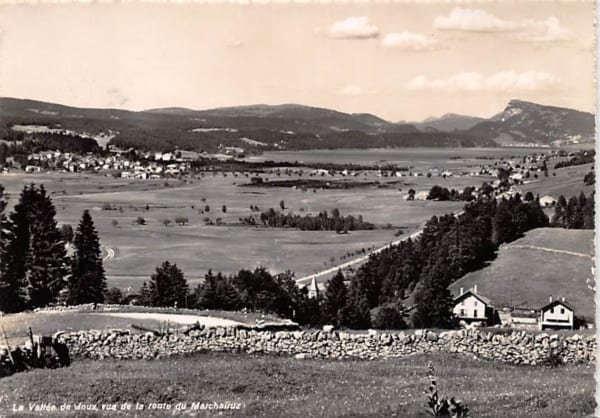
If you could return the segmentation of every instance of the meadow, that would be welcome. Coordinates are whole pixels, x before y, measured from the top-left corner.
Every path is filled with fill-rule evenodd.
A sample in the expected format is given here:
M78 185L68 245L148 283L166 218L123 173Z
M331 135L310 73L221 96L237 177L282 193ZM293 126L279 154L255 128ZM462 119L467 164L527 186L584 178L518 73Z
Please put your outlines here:
M110 286L139 288L144 280L148 280L157 265L166 260L177 263L192 285L201 280L209 269L230 274L245 268L264 266L275 273L291 270L299 277L316 272L346 259L349 253L356 254L363 249L379 247L397 239L396 233L408 234L417 230L432 216L460 210L463 202L405 201L408 190L427 191L432 185L440 183L448 187L461 188L486 181L484 177L425 177L379 178L375 172L371 172L360 181L380 181L383 187L373 186L350 189L315 189L243 187L238 184L250 182L244 175L220 174L197 179L149 181L116 179L101 176L52 173L4 175L0 181L8 191L10 205L14 204L23 185L31 183L43 184L50 191L57 210L57 221L76 226L84 209L90 210L103 244L114 251L114 257L104 262ZM313 214L338 208L342 215L364 216L365 221L377 224L377 229L370 231L352 231L347 234L338 234L334 231L304 231L288 229L278 229L241 225L239 218L253 215L250 206L258 206L261 211L272 207L279 210L282 200L287 210L300 214ZM177 217L187 218L188 222L182 226L175 223ZM220 217L222 225L206 225L207 218L214 222ZM143 217L147 224L136 224L137 217ZM341 181L343 176L338 175L330 179ZM163 223L164 218L172 221L167 227ZM275 174L266 174L264 178L275 178ZM109 206L116 210L104 210Z
M550 368L505 365L452 354L419 355L387 360L357 361L300 360L292 358L261 355L242 355L219 353L199 353L190 356L148 361L78 360L69 367L55 370L35 370L0 379L0 413L9 413L13 405L44 402L59 405L63 403L76 404L80 402L95 405L133 403L145 404L160 403L173 405L185 401L188 408L182 411L144 410L142 416L212 416L217 412L191 411L191 402L241 403L241 409L232 412L222 411L223 415L246 416L273 416L300 417L345 416L378 417L382 416L413 417L431 416L425 410L426 400L424 393L430 385L427 370L428 363L434 364L440 395L449 397L455 396L465 403L474 417L516 417L539 418L592 416L595 408L593 366L573 365ZM61 416L95 417L132 415L128 413L79 412L70 414L64 411ZM28 416L59 416L55 414L28 412Z
M418 230L431 216L460 211L465 202L406 201L407 191L426 192L434 185L458 189L493 181L491 176L456 175L461 171L476 171L500 158L519 157L536 151L529 149L496 148L490 149L417 149L402 150L349 150L266 153L262 159L280 158L290 161L349 163L360 164L393 163L410 168L414 176L382 177L374 170L360 172L359 176L321 175L309 168L292 168L291 174L271 169L259 175L264 181L315 180L337 182L363 182L372 184L354 188L320 188L240 186L250 183L251 173L210 173L181 179L135 180L82 173L11 173L0 176L0 183L8 190L9 208L15 204L22 186L30 183L43 184L51 194L57 210L57 221L76 226L84 209L90 210L108 257L104 264L110 286L136 290L150 277L156 266L166 260L177 263L192 286L201 281L210 268L230 275L244 268L267 267L273 274L289 270L301 277L332 267L357 257L370 249L378 248ZM334 231L306 231L243 225L238 220L271 208L279 210L282 201L287 211L302 215L338 209L342 215L361 216L378 227L371 231L351 231L347 234L338 234ZM518 189L524 192L531 190L539 195L560 193L571 195L583 190L589 193L594 186L584 186L582 178L591 168L587 165L550 171L550 177L532 178ZM439 173L449 169L456 174L445 178ZM186 225L177 225L174 220L179 217L187 220ZM207 219L214 223L219 219L222 225L207 225ZM136 222L138 216L145 219L144 226ZM425 175L430 169L436 170L430 178ZM259 207L259 212L252 212L251 206ZM171 222L165 226L165 218Z
M450 289L454 295L459 294L461 286L465 291L477 285L479 294L492 296L496 307L507 306L538 309L549 302L549 296L556 298L565 297L567 302L575 306L575 314L593 323L595 315L594 290L589 287L594 285L592 268L594 253L594 230L571 230L552 228L540 228L528 232L524 237L500 247L497 257L488 267L469 273L451 285ZM587 284L586 279L592 280Z

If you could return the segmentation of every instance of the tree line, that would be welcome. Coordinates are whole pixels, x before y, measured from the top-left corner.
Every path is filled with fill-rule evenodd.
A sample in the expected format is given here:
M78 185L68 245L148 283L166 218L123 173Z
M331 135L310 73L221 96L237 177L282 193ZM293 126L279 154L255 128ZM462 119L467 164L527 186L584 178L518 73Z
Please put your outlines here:
M586 164L594 162L595 158L595 150L583 150L578 152L569 159L564 161L561 161L555 164L555 169L566 167Z
M555 205L555 211L552 220L552 225L558 227L570 229L594 229L594 219L595 215L594 208L595 193L593 192L587 197L582 191L578 197L572 195L568 200L561 194Z
M106 284L98 235L89 212L85 210L74 236L67 228L59 229L55 220L56 210L44 187L32 185L24 187L18 202L11 213L7 216L6 211L7 203L4 197L4 188L0 185L0 312L17 312L27 309L32 309L58 303L76 304L87 303L101 303L104 299ZM67 255L66 244L71 238L74 251L72 256Z
M364 221L362 215L355 217L352 215L342 216L337 208L333 209L330 215L327 211L320 212L315 216L308 215L302 216L292 213L285 213L271 209L261 213L260 220L264 226L286 228L297 228L302 230L319 231L329 231L346 232L356 230L372 230L376 226L368 222ZM247 217L244 222L250 223Z
M465 187L462 191L458 191L454 189L448 190L447 188L437 185L433 185L430 190L427 197L427 200L450 201L465 201L469 202L475 199L475 195L473 195L474 190L475 192L475 187L469 186Z

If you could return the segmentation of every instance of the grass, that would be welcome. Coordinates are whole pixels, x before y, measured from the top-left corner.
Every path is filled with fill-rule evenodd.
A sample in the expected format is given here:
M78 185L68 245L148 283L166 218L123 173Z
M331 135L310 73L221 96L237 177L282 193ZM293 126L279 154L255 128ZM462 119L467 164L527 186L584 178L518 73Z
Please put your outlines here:
M0 177L0 182L10 194L9 206L15 204L23 185L33 182L44 185L51 192L57 211L57 221L76 226L84 209L90 209L103 244L115 250L115 257L104 263L110 286L139 289L143 281L147 281L157 265L166 260L177 263L193 288L210 269L232 275L243 268L266 267L274 273L290 270L302 277L350 260L345 255L370 247L379 247L397 239L394 235L401 228L405 236L419 229L431 216L460 211L465 202L407 201L403 198L411 188L419 192L429 190L433 184L459 189L492 181L491 177L454 176L446 178L435 176L380 178L375 171L357 177L292 175L262 174L270 180L303 180L312 179L334 181L350 180L386 182L389 187L368 187L359 189L306 191L290 188L237 187L250 180L242 174L209 174L200 179L184 180L169 179L167 188L164 180L131 180L94 175L65 173L13 174ZM414 171L423 173L430 168L474 171L494 162L481 157L524 155L536 150L512 149L403 149L399 150L361 150L311 151L276 155L292 160L315 160L341 162L375 163L382 159L404 166L415 167ZM240 218L251 215L250 206L258 206L262 211L272 207L278 210L281 199L293 213L305 214L338 208L343 215L363 215L365 220L381 227L391 224L393 229L380 228L374 231L357 231L344 235L329 231L320 232L233 226ZM531 190L541 196L558 190L575 191L590 167L581 166L556 170L557 176L540 179L523 186L524 191ZM215 221L218 216L229 226L205 226L205 216ZM180 215L189 219L187 226L175 226L173 220ZM124 209L109 211L101 210L105 203ZM134 221L139 216L146 218L147 226L136 225ZM207 204L211 207L208 215L197 212ZM162 223L163 218L173 222L166 228ZM227 209L225 214L221 209L224 204Z
M564 297L575 308L575 314L593 322L595 313L594 292L586 285L586 279L594 277L591 270L592 264L594 231L570 230L555 228L540 228L528 232L525 237L500 247L497 258L484 268L468 274L450 286L452 293L456 295L461 287L466 290L477 284L480 293L491 299L496 308L507 306L531 308L540 308L548 302L549 295ZM567 251L589 255L589 257L578 256L551 250Z
M153 361L75 361L70 368L54 370L36 370L0 379L0 414L14 404L26 404L30 402L112 404L165 402L173 405L180 402L239 402L244 406L235 416L298 416L307 417L338 416L381 416L426 417L424 391L428 387L427 365L430 361L435 366L440 393L444 396L454 396L465 402L474 417L497 417L501 416L542 418L592 415L595 408L593 366L563 366L553 369L501 365L450 354L422 355L393 360L355 361L299 360L281 357L206 353L192 356ZM165 412L146 411L143 416L165 416ZM62 416L100 416L100 414L65 414Z
M4 315L0 323L1 323L12 345L24 341L28 331L28 327L32 328L34 334L43 335L51 335L59 331L75 331L91 329L99 330L108 329L129 329L132 324L144 326L153 329L165 328L165 321L147 318L141 319L136 319L107 315L97 312L71 310L62 312L26 312L15 314ZM106 311L111 313L122 312L140 312L149 313L154 312L187 315L207 316L239 322L248 326L256 326L256 319L261 319L271 323L280 323L282 320L274 315L266 314L210 310L179 310L178 312L161 310L145 307L124 306L122 310ZM169 328L187 328L173 321L169 323ZM0 346L5 342L0 341Z

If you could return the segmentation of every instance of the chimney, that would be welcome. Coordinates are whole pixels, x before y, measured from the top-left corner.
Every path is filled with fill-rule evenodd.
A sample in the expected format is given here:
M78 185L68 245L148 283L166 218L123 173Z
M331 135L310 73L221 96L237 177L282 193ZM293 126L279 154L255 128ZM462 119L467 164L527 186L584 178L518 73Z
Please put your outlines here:
M565 302L565 297L564 296L561 298L562 302Z
M464 287L460 287L460 295L462 295L464 293L463 288Z
M475 284L473 288L474 293L477 293L477 285Z
M552 302L552 295L550 295L549 298L549 302Z

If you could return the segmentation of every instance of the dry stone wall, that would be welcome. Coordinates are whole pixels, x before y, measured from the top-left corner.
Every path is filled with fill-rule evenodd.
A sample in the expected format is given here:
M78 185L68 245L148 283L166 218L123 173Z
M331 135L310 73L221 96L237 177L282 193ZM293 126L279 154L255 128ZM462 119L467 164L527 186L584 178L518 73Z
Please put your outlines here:
M538 365L550 361L574 364L578 363L591 364L596 362L596 336L558 334L514 332L507 334L497 334L476 330L465 330L436 333L429 331L418 331L413 334L390 334L386 333L354 334L345 332L303 331L260 331L231 328L217 328L192 331L187 335L177 333L158 337L151 333L137 334L127 330L83 331L60 334L59 339L68 345L71 355L96 359L155 359L204 351L238 352L245 353L265 353L294 356L298 358L355 359L380 359L406 356L416 354L442 352L469 354L484 359L518 365Z

